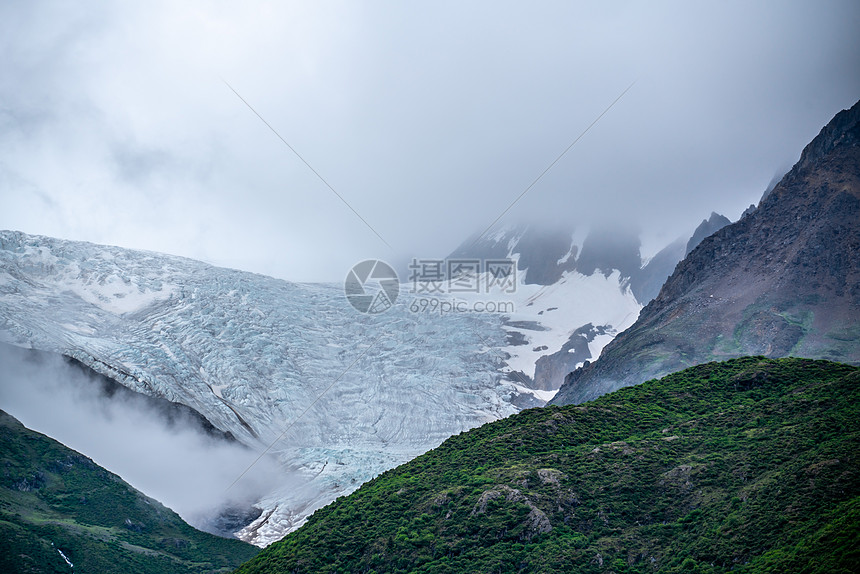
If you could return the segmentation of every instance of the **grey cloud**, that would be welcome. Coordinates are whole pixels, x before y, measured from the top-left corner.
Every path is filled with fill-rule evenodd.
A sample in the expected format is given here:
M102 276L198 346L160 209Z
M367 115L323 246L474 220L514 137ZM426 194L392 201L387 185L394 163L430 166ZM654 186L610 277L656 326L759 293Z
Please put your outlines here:
M213 5L208 3L80 4L71 15L61 2L8 3L2 8L0 97L8 118L48 118L0 135L5 169L59 201L62 218L34 218L31 203L18 201L0 214L0 227L175 253L294 280L339 280L354 262L369 257L391 258L441 256L490 222L635 78L637 84L502 221L551 218L581 227L607 221L640 227L652 253L716 210L734 218L760 197L774 173L797 158L802 148L835 113L860 98L859 8L855 2L832 1L814 5L797 2L629 3L607 5L561 2L534 4L495 2L386 5L350 2ZM391 253L220 81L224 77L395 249Z
M110 397L104 394L99 384L82 371L67 364L59 356L47 354L33 355L24 350L0 344L0 408L17 418L27 427L45 434L90 457L148 495L170 507L195 526L207 528L223 508L248 507L285 479L278 465L266 457L255 465L252 471L228 491L228 487L257 457L257 453L239 445L214 438L204 433L197 422L189 418L173 416L170 420L148 400L124 393Z

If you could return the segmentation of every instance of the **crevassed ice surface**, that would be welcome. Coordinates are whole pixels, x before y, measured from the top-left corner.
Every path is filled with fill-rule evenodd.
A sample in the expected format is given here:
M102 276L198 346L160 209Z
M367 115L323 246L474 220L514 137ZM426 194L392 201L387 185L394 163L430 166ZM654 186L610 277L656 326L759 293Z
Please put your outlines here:
M135 390L188 405L244 443L261 451L274 444L269 452L284 465L284 486L259 501L264 514L237 535L258 545L268 544L301 525L314 510L355 489L363 482L434 447L449 436L519 411L511 402L519 393L528 392L505 375L518 350L506 346L506 333L501 316L487 313L410 313L408 294L402 293L396 306L377 316L358 313L346 302L341 285L296 284L256 274L215 267L186 258L0 231L0 339L9 343L69 355ZM604 303L596 306L569 296L568 305L604 309L626 321L639 304L610 277L604 288L589 284ZM566 329L553 325L560 346L578 324ZM564 299L555 289L551 298L556 306ZM600 317L588 318L596 323L607 323ZM538 300L537 294L529 294L530 304Z

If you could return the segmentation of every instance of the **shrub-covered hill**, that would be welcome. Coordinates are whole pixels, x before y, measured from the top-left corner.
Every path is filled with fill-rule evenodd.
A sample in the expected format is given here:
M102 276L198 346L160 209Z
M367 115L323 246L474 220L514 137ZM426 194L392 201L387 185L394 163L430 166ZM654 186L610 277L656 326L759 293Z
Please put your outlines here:
M239 568L239 573L348 572L534 572L859 572L860 562L860 368L824 361L750 357L697 366L636 387L625 388L583 405L529 410L459 435L409 463L385 473L315 513L304 526Z
M221 538L194 529L172 511L138 491L88 458L43 435L30 430L5 412L0 411L0 570L3 574L32 573L164 574L227 572L256 554L257 548L241 541Z

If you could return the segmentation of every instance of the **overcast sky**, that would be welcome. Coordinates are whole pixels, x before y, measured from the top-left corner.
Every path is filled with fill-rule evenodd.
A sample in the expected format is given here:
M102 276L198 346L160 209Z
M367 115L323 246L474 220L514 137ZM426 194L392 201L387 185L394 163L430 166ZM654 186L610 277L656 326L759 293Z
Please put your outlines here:
M473 232L484 229L634 81L634 85L503 219L564 220L570 225L637 225L643 230L645 255L691 229L714 209L735 220L746 206L757 201L771 179L794 163L803 147L835 113L860 99L860 2L840 2L444 2L38 2L0 2L0 228L172 253L292 280L341 280L353 263L365 258L442 257ZM371 225L369 229L224 83L228 83Z

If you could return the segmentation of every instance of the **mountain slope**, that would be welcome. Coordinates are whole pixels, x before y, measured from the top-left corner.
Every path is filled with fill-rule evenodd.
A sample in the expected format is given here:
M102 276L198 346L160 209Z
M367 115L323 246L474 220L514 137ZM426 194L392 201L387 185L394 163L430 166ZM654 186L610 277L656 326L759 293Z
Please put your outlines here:
M241 541L221 538L195 530L169 509L135 490L117 476L96 465L93 461L45 436L27 429L11 416L0 410L0 571L11 574L28 572L171 573L225 572L253 556L259 550Z
M694 231L691 237L686 240L679 238L662 249L631 277L630 287L639 302L645 305L655 298L659 293L662 286L671 275L678 263L696 247L701 241L726 225L731 223L725 216L712 212L709 218L702 221Z
M761 354L772 357L800 356L860 363L860 195L860 103L838 114L804 150L800 160L755 210L707 238L681 262L655 299L642 310L636 323L606 346L598 360L569 374L554 400L555 404L577 403L694 364L748 354Z
M529 410L454 437L428 453L365 484L360 490L316 512L304 526L238 569L241 574L292 572L711 572L855 572L860 565L860 448L860 368L822 361L749 357L695 367L636 387L623 389L584 405Z

